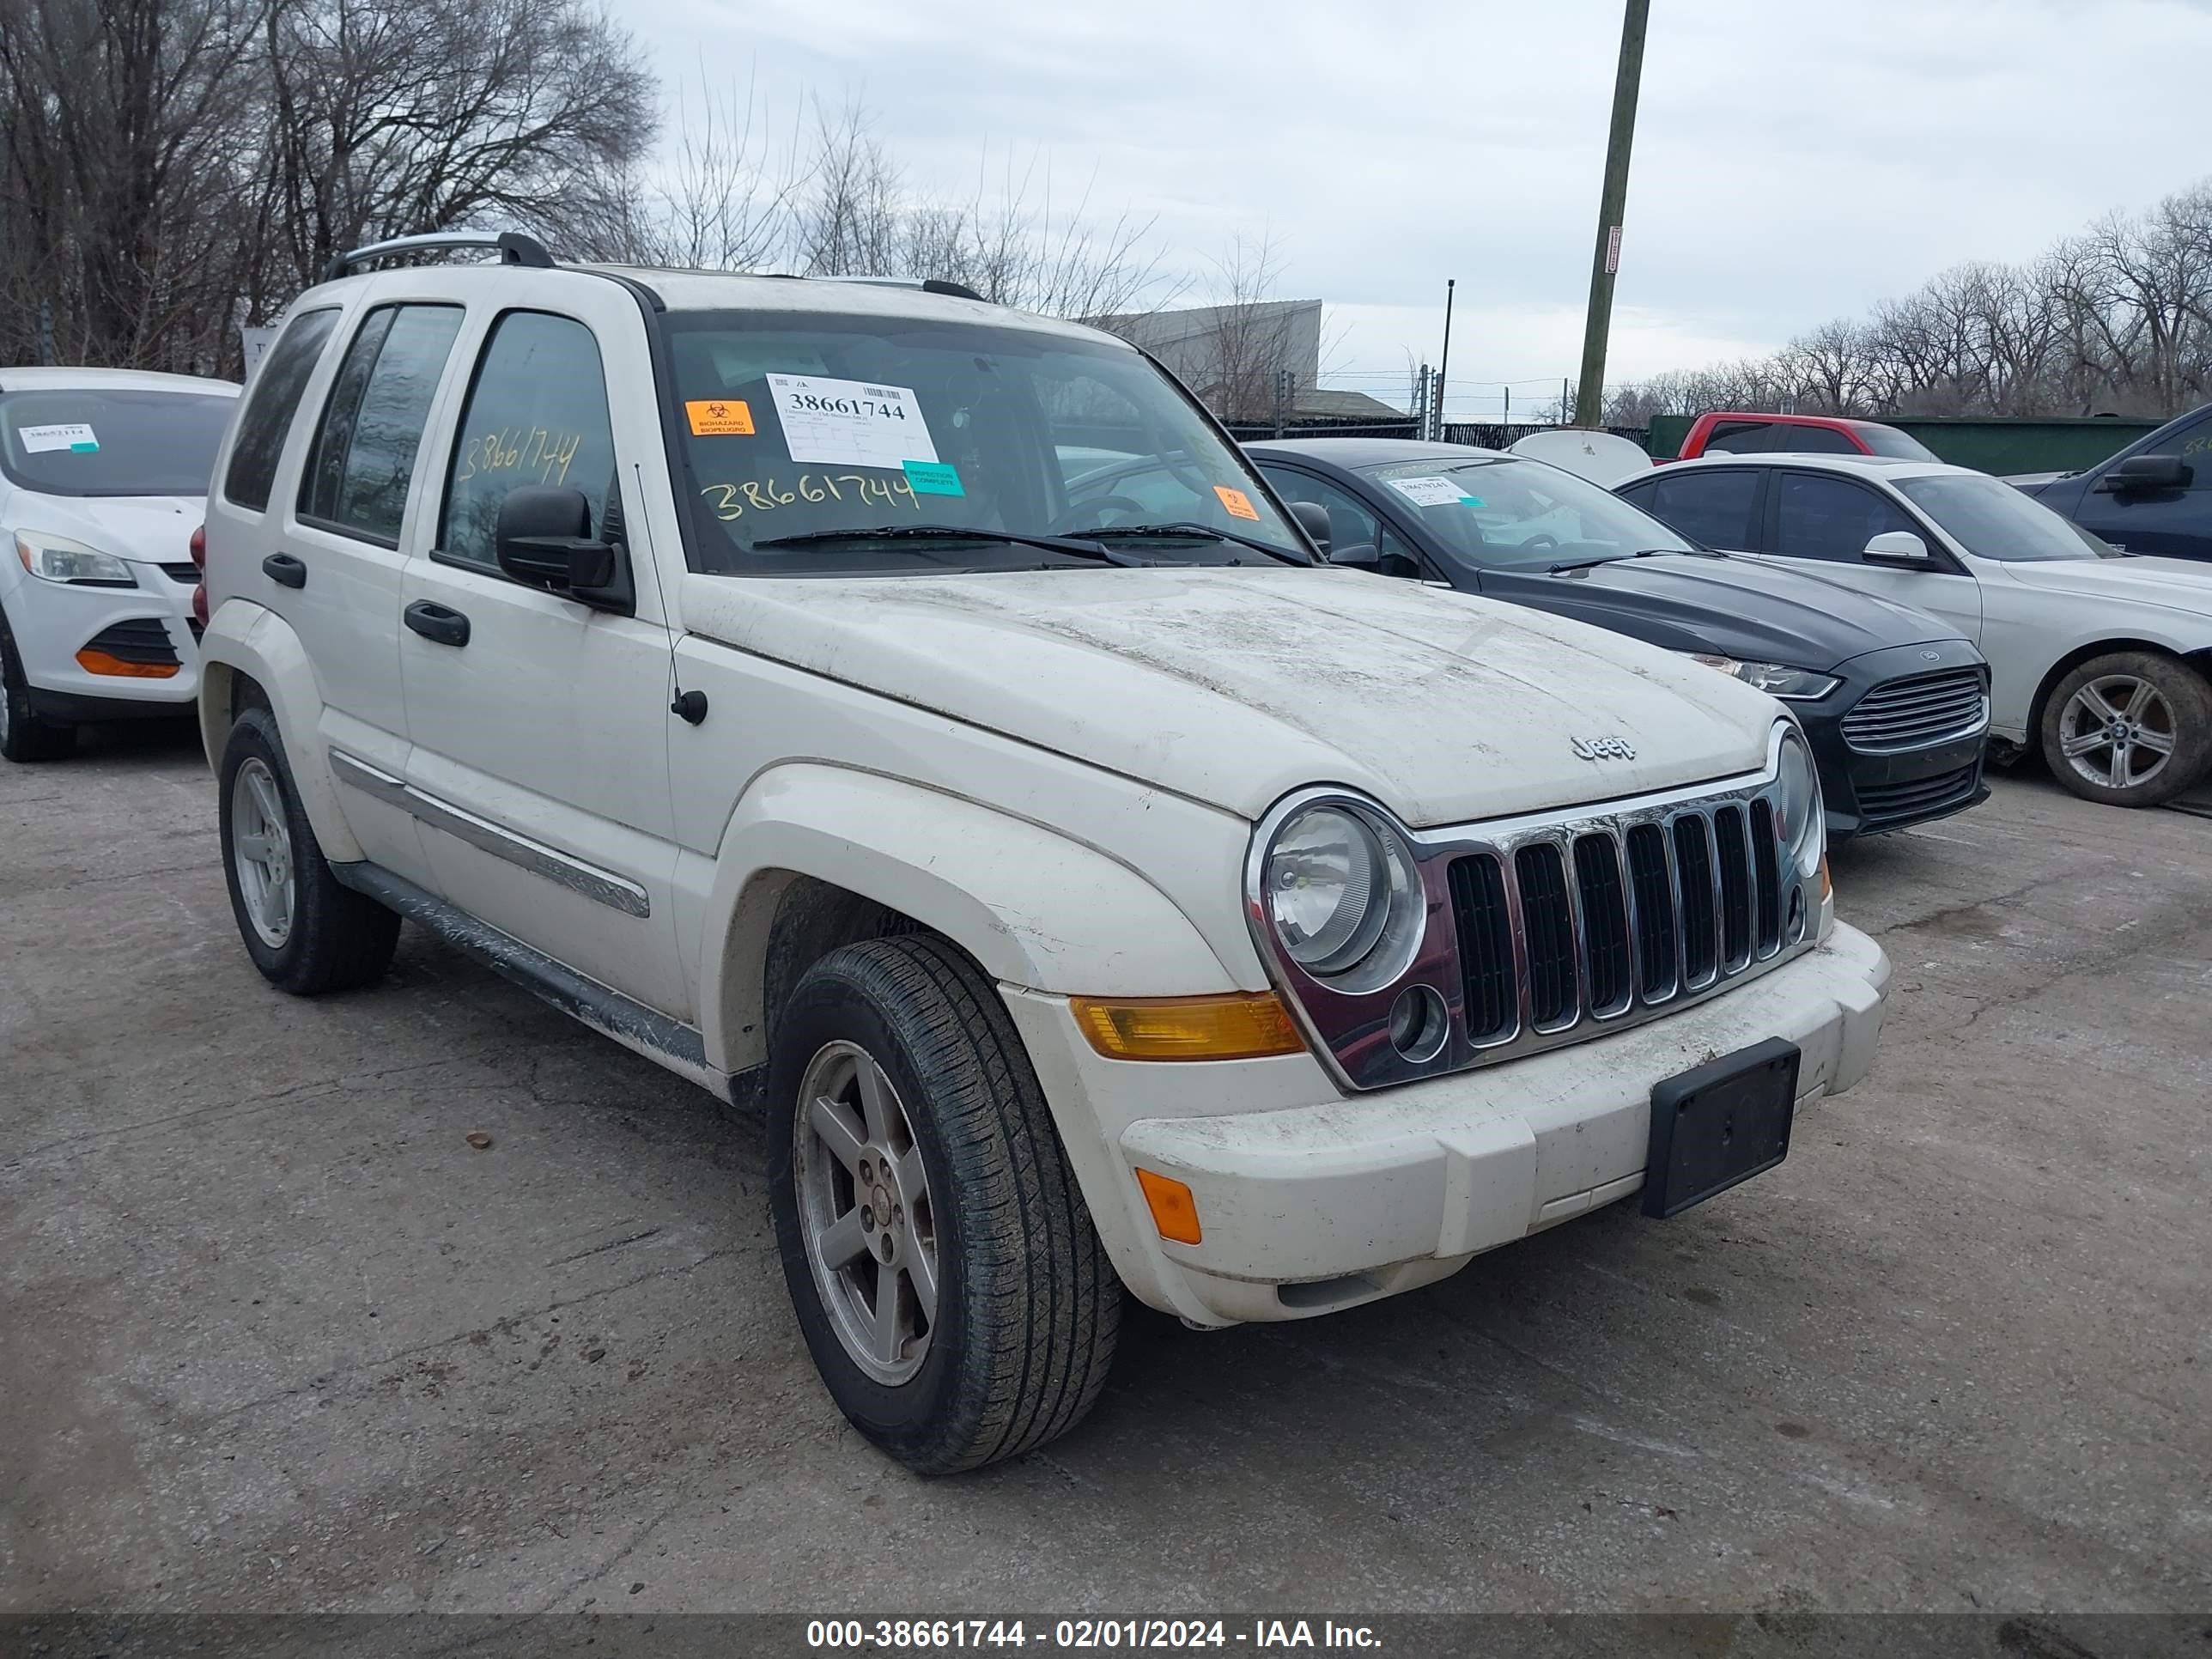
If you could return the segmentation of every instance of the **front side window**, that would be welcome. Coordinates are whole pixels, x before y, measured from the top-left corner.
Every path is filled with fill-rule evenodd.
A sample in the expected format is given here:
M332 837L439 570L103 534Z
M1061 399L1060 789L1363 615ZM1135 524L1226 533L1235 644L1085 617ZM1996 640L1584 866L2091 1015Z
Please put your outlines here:
M437 550L443 557L495 569L495 532L500 507L510 489L526 484L568 486L586 495L594 528L603 528L616 464L603 368L595 337L585 324L545 313L516 311L498 319L483 350L456 439Z
M1328 514L1332 555L1354 546L1377 547L1382 531L1376 514L1344 490L1297 471L1261 464L1261 471L1285 501L1313 503L1321 507Z
M1847 563L1858 563L1866 544L1875 535L1894 532L1920 532L1908 514L1875 489L1853 480L1829 475L1782 471L1775 477L1777 541L1772 551L1782 556Z
M1872 454L1888 458L1936 463L1940 459L1917 440L1899 429L1885 425L1869 422L1856 426L1854 430Z
M25 389L0 396L0 471L17 487L46 494L74 496L206 495L215 457L236 404L233 397L121 387Z
M1846 434L1829 427L1779 423L1773 428L1774 440L1767 447L1771 450L1808 453L1836 453L1856 454L1863 453Z
M1978 473L1930 475L1898 480L1897 489L1973 556L1996 560L2027 562L2097 557L2113 555L2115 549L2038 501L1996 478Z
M1004 538L1100 535L1146 561L1274 562L1246 542L1262 542L1304 563L1300 538L1259 488L1248 464L1140 354L1115 342L1035 329L915 318L791 313L671 313L667 323L676 387L668 418L679 435L693 510L687 552L692 568L724 574L829 575L1034 568L1081 561L1081 556Z
M417 452L430 406L464 313L455 306L381 306L368 313L338 368L302 478L298 509L300 518L387 545L397 546Z
M267 508L285 437L311 376L339 316L337 308L321 308L295 316L266 355L246 396L223 487L224 496L234 504L258 511Z
M1595 483L1542 462L1510 458L1446 458L1368 466L1362 474L1397 494L1447 557L1475 568L1542 571L1555 564L1604 561L1645 551L1686 553L1696 549L1651 515Z

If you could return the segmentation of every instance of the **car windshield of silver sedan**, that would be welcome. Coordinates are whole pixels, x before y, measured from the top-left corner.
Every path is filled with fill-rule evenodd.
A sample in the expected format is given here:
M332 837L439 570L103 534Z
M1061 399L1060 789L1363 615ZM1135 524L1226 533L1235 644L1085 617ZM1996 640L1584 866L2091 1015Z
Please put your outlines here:
M1446 552L1479 568L1544 571L1557 566L1579 566L1654 553L1692 553L1702 550L1657 520L1595 483L1545 463L1512 459L1444 459L1384 464L1361 469L1364 476L1382 485Z
M792 313L702 312L668 316L675 385L672 421L688 471L691 567L709 573L749 575L840 575L1155 563L1310 564L1304 543L1243 461L1176 386L1133 349L1104 340L1040 330L920 319Z
M25 389L0 397L0 472L18 487L50 495L89 497L206 495L216 453L236 403L227 396L125 387L86 389L57 388Z
M1981 474L1939 474L1895 480L1895 487L1973 556L1994 560L2013 562L2077 560L2118 556L2117 549L1998 478Z

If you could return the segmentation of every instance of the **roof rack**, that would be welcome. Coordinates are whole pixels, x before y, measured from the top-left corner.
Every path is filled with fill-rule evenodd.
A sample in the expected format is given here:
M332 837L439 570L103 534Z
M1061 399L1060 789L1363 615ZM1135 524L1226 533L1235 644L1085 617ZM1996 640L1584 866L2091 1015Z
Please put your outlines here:
M380 258L422 252L454 248L497 249L501 264L551 269L556 262L540 242L525 233L456 230L416 234L391 239L336 255L325 265L320 280L329 282L342 278L355 267Z
M988 303L983 295L968 285L938 278L919 279L883 276L838 276L815 279L920 290L926 293Z

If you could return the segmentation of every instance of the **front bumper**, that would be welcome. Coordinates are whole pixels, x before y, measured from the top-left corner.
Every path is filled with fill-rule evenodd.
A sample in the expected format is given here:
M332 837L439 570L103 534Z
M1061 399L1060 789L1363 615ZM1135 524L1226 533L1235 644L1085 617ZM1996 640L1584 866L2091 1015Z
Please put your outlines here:
M1868 695L1891 683L1951 668L1972 666L1987 672L1979 653L1963 640L1889 648L1850 660L1831 671L1844 683L1820 702L1790 703L1814 751L1823 790L1828 840L1832 844L1861 834L1898 830L1961 811L1986 800L1990 792L1983 774L1990 727L1986 713L1974 728L1910 749L1869 753L1850 746L1844 734L1844 720Z
M1872 1066L1890 968L1878 945L1839 924L1824 945L1717 998L1625 1031L1486 1068L1350 1098L1337 1092L1310 1057L1180 1066L1106 1060L1076 1032L1064 1000L1012 990L1006 994L1079 1170L1100 1234L1132 1290L1146 1302L1200 1325L1291 1319L1345 1308L1444 1277L1479 1253L1634 1193L1644 1183L1651 1086L1714 1057L1779 1036L1802 1049L1800 1104L1850 1088ZM1194 1194L1202 1240L1188 1245L1159 1238L1134 1179L1139 1166L1182 1180Z
M194 585L173 579L161 565L131 561L136 587L100 587L48 582L19 574L3 599L10 629L17 641L33 709L55 724L179 714L195 703L198 684L199 652L190 610ZM112 629L132 630L129 649L142 656L147 641L166 639L177 671L160 678L90 672L76 653L94 645Z

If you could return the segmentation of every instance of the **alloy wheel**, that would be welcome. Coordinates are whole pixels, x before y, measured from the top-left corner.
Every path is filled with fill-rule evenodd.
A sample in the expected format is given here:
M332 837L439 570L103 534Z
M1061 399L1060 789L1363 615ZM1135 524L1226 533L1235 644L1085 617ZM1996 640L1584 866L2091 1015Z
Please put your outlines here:
M234 866L248 920L263 943L272 950L283 949L291 933L295 889L293 854L279 787L269 766L256 756L241 763L234 780L232 799L232 838Z
M2066 761L2084 781L2101 787L2116 790L2141 786L2159 776L2171 760L2178 736L2174 710L2163 694L2148 680L2129 673L2103 676L2082 684L2068 701L2059 720L2060 750Z
M825 1044L810 1061L798 1091L793 1152L799 1223L814 1279L833 1328L848 1356L875 1381L896 1387L919 1371L929 1351L939 1307L939 1241L924 1163L903 1103L883 1066L857 1044L841 1041Z

